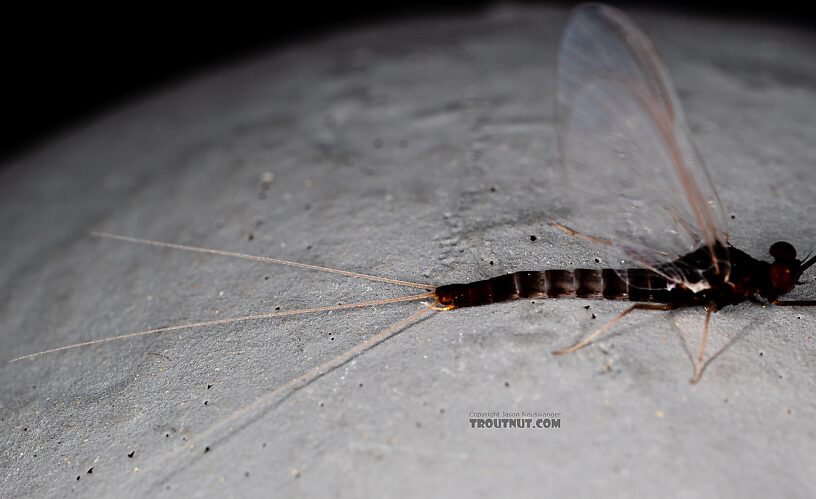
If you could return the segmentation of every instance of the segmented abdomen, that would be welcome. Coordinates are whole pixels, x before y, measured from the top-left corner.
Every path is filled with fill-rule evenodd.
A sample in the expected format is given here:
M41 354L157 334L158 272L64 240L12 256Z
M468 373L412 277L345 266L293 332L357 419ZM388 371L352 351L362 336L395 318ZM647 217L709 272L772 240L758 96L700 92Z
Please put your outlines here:
M435 293L440 304L457 308L477 306L525 298L585 298L670 303L670 295L665 279L649 270L643 269L616 270L610 269L579 269L569 270L555 269L543 271L523 271L469 283L444 285L436 288ZM626 276L625 280L620 277L619 273Z

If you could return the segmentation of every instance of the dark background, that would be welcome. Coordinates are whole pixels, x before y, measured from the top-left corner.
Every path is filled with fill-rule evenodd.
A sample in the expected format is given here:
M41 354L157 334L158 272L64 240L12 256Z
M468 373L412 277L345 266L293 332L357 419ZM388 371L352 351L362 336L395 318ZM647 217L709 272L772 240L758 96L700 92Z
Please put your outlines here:
M4 127L0 139L0 162L25 152L61 129L90 118L111 106L213 65L318 34L383 20L435 14L477 12L496 4L488 1L452 2L409 2L397 1L376 4L348 1L323 5L304 1L270 3L251 8L232 3L215 7L190 6L187 10L137 4L119 4L115 8L35 7L15 11L4 7L0 29L2 52L2 106ZM728 18L755 19L813 28L814 16L807 9L805 2L782 1L762 4L743 2L614 2L620 7L647 6Z

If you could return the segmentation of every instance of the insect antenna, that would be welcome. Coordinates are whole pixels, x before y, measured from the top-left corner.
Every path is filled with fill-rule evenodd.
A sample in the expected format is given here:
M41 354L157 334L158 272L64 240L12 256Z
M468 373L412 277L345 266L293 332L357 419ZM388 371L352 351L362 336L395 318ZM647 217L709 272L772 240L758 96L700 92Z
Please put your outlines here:
M125 340L138 337L180 330L215 326L233 323L299 315L314 313L367 307L387 304L428 299L434 297L432 292L418 294L399 297L334 305L290 310L213 320L188 323L145 330L67 345L17 357L8 362L12 363L27 359L32 359L47 354L105 343Z
M365 274L327 267L267 257L244 254L230 251L218 250L138 238L94 231L89 234L96 237L166 248L222 256L227 256L262 262L337 274L355 278L362 279L408 287L420 288L430 291L434 289L433 285L412 282Z
M816 255L812 256L809 255L805 257L805 262L801 264L800 268L800 272L803 273L811 266L815 263L816 263Z

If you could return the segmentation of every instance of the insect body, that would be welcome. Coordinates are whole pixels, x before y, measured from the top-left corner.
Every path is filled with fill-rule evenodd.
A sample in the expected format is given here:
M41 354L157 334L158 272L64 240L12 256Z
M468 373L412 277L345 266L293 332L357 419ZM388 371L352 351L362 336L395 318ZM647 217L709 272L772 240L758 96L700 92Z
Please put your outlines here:
M486 305L499 302L527 298L583 298L633 301L637 303L573 346L553 353L559 354L570 353L586 346L615 323L634 310L671 310L684 307L703 306L707 311L703 339L696 361L692 384L698 381L702 371L710 314L726 306L762 297L777 305L816 306L816 300L782 301L777 298L792 290L801 274L816 261L814 256L803 263L797 259L795 249L788 242L776 242L769 251L776 260L772 263L758 260L733 247L716 247L716 255L729 258L725 272L716 272L713 267L699 271L712 260L708 248L701 248L678 259L663 269L584 269L517 272L470 283L445 285L435 289L436 300L448 309ZM686 268L689 272L680 281L666 279L666 271Z
M555 353L571 353L589 344L625 316L636 310L669 310L693 306L704 307L707 313L692 382L700 379L711 314L725 306L762 298L775 305L815 306L816 301L783 301L779 298L794 289L802 273L816 262L816 255L799 260L792 244L777 241L769 250L774 262L760 261L730 245L722 205L703 162L693 144L678 99L669 78L649 39L621 12L605 5L589 4L578 7L571 16L564 31L558 55L556 107L557 135L566 192L578 206L578 222L591 227L596 220L611 219L617 222L603 226L604 234L590 235L554 222L553 227L571 235L606 247L619 268L528 271L509 274L475 282L432 286L299 263L100 233L96 236L169 248L281 264L423 289L423 293L388 299L268 313L165 327L71 345L19 357L15 361L81 346L180 329L425 299L433 303L404 320L284 386L301 386L379 342L429 311L486 305L521 298L577 298L627 300L635 303L579 342Z
M770 246L773 263L758 260L730 245L722 204L689 133L678 98L668 76L649 39L621 11L605 5L589 4L577 7L569 18L559 49L556 104L557 136L565 188L585 226L597 225L597 220L610 219L618 223L603 226L604 234L588 235L555 222L550 224L570 235L607 247L612 262L619 262L621 268L558 270L519 272L472 283L441 286L434 291L440 305L449 308L475 306L522 298L583 298L625 300L637 302L581 341L556 353L570 353L584 347L633 310L668 310L702 305L707 312L692 382L701 376L711 314L726 306L760 298L777 305L816 306L816 301L782 301L778 298L792 290L803 272L816 262L816 257L806 256L802 262L791 244L781 241Z
M700 273L698 268L711 262L708 248L702 248L672 262L672 269L692 269L681 284L668 280L660 269L587 269L531 271L521 271L470 283L452 284L437 287L434 292L437 300L441 305L451 308L473 307L526 298L578 298L620 300L666 304L676 308L695 305L712 306L720 309L727 305L737 304L753 298L762 297L781 305L778 297L792 290L802 272L815 262L813 258L804 263L797 259L794 247L786 242L776 242L770 252L776 259L774 263L757 260L734 247L717 247L718 254L726 255L729 261L726 275L711 270Z

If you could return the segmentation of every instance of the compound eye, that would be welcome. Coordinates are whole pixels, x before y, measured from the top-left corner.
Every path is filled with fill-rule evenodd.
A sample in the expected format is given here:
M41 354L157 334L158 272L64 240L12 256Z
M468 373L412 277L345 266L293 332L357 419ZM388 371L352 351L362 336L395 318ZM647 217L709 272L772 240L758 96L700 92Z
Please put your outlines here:
M794 247L789 243L784 241L780 241L773 243L769 250L770 255L777 260L794 260L796 257L796 251Z
M783 263L774 263L771 267L770 278L772 286L777 290L784 294L792 290L795 286L795 281L796 277L792 269L787 265Z

